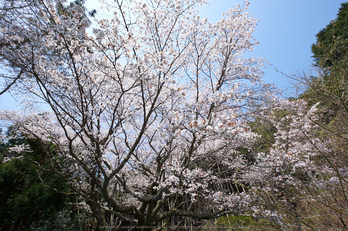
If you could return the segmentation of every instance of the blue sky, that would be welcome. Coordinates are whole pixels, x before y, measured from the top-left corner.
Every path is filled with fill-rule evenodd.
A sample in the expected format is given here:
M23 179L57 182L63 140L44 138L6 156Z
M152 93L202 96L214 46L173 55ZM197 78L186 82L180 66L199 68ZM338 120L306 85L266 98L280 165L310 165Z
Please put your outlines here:
M275 68L289 75L291 75L299 71L309 69L312 62L311 46L316 40L315 35L328 24L331 20L335 19L341 4L347 1L336 0L250 0L248 11L254 17L260 20L258 25L254 34L255 39L260 42L255 48L253 52L253 56L259 56L267 59L271 66L266 70L264 78L266 83L274 83L278 87L284 90L287 97L295 94L293 85L289 83L289 79L275 70ZM210 2L209 5L201 8L202 17L206 17L212 22L217 21L226 10L237 3L242 4L243 0L216 0ZM13 109L17 102L8 94L0 96L0 109ZM99 8L95 0L88 0L88 9Z

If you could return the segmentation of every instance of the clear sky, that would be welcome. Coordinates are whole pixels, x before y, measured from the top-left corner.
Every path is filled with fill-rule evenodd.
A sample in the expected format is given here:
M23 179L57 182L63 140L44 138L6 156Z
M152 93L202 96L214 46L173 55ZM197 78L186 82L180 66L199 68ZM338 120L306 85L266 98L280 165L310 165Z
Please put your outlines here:
M311 44L315 43L316 39L315 35L328 24L331 20L335 19L341 4L347 1L339 0L250 0L248 11L254 17L260 20L258 25L254 34L255 39L260 42L254 49L253 55L262 57L267 59L269 63L273 65L267 68L264 78L267 83L274 83L280 88L285 90L285 95L290 96L295 94L293 86L289 83L289 79L275 70L275 68L289 75L293 74L301 70L309 69L312 62ZM210 2L208 6L202 7L201 11L202 17L206 17L212 22L217 21L226 10L237 3L242 4L243 0L216 0ZM16 102L7 94L0 97L0 109L13 109ZM87 5L88 9L96 9L99 7L96 0L88 0Z

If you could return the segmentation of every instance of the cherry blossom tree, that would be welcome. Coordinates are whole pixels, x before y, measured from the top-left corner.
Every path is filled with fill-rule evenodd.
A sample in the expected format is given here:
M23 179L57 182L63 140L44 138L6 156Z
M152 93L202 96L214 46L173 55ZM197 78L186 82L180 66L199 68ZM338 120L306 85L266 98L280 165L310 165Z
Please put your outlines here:
M264 114L263 119L274 126L276 131L274 135L275 141L269 151L258 154L255 165L249 166L249 173L245 175L245 179L251 187L254 193L260 197L259 203L254 208L257 215L268 217L280 226L287 229L299 228L303 222L300 207L300 203L306 193L305 188L314 182L314 175L320 172L315 160L319 155L315 145L320 145L322 150L324 150L322 143L316 136L315 131L318 131L318 126L311 121L317 118L316 112L317 110L316 105L308 109L306 102L302 100L290 101L285 99L281 99L273 105L272 111Z
M310 107L306 101L298 99L291 101L282 99L273 104L273 109L259 117L274 125L276 129L274 136L275 141L270 150L264 153L259 153L254 164L247 167L248 173L244 175L244 182L250 186L250 194L252 198L260 197L254 208L254 216L267 217L275 223L286 229L300 229L307 227L313 230L320 229L345 228L347 222L346 201L347 179L346 168L344 163L345 159L338 159L337 143L341 141L336 135L327 136L327 132L335 134L335 132L322 125L322 115L318 106L320 102Z
M250 131L248 123L254 116L259 101L272 95L261 81L264 59L243 57L256 43L251 36L257 22L246 10L248 2L227 11L219 22L213 24L199 17L197 8L206 2L199 0L173 0L123 1L105 2L105 11L100 11L93 23L86 17L84 8L74 3L63 12L57 11L57 5L65 4L64 0L44 0L34 1L15 1L16 6L8 7L13 1L4 1L1 10L0 58L5 79L19 93L25 96L25 111L1 111L1 120L14 124L20 131L41 141L49 156L50 169L60 174L67 180L74 191L83 198L100 228L112 227L141 226L145 229L168 224L180 225L187 219L211 219L227 214L241 214L247 212L252 200L242 182L252 179L242 170L248 165L246 155L240 150L249 150L258 135ZM43 102L50 109L44 112L35 109L36 102Z

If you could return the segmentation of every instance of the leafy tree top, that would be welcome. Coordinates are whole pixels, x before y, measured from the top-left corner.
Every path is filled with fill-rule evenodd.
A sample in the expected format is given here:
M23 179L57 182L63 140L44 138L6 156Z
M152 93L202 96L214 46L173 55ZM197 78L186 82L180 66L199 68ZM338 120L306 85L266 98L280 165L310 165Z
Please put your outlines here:
M332 66L334 60L338 61L346 57L348 44L348 3L342 3L338 14L336 19L331 21L329 24L316 35L317 39L316 43L312 45L313 58L315 59L315 64L324 68Z

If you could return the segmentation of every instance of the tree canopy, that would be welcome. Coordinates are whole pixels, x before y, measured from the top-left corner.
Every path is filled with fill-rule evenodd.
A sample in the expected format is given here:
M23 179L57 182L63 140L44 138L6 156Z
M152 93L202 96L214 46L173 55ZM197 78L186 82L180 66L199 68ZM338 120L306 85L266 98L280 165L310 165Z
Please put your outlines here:
M77 214L73 205L76 201L74 195L70 194L69 188L64 178L54 172L44 171L48 166L45 150L40 148L41 146L38 140L22 138L9 138L13 135L8 134L1 143L0 160L0 197L2 198L0 204L1 208L0 215L1 230L30 230L39 229L39 227L44 227L51 230L55 229L64 230L80 230L79 224L75 218L77 218ZM16 152L16 145L28 145L27 151ZM65 216L66 221L58 218L58 213ZM5 160L12 156L10 161ZM40 163L40 167L35 163ZM11 129L12 133L15 132Z
M316 35L317 39L316 43L312 45L312 49L313 57L315 60L315 64L322 67L327 67L332 66L334 62L346 61L347 56L348 26L348 3L342 3L338 14L336 19L331 21L329 24Z

